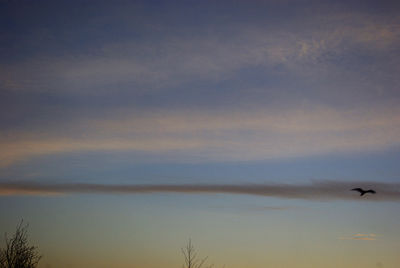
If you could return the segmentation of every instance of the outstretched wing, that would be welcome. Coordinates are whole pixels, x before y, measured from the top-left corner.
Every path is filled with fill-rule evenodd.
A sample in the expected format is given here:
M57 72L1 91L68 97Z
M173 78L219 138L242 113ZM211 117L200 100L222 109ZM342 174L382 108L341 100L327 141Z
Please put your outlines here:
M377 193L373 190L371 189L365 192L375 194Z
M361 188L354 188L350 190L353 191L357 191L361 193L364 192Z

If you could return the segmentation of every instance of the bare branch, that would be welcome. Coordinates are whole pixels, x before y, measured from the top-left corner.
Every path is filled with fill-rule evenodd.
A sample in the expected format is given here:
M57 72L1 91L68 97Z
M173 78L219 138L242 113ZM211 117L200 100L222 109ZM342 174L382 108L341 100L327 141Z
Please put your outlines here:
M185 268L202 268L208 258L208 256L205 256L207 257L201 259L197 257L197 253L191 241L191 239L189 239L188 243L185 248L181 248L182 253L184 256L184 263L182 267ZM210 266L205 266L205 268L211 268L214 266L212 265L208 265Z
M27 230L29 224L24 224L22 219L21 221L17 226L15 234L10 238L8 238L7 234L4 235L5 239L5 248L3 249L0 248L0 268L35 268L40 260L42 256L37 252L37 247L28 245Z

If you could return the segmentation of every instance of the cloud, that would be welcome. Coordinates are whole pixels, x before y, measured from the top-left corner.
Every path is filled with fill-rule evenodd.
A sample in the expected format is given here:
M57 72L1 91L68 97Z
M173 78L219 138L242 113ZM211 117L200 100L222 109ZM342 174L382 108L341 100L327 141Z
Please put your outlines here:
M348 237L341 237L338 239L345 240L358 240L373 241L377 240L377 235L372 233L370 234L363 234L359 233Z
M233 207L227 206L211 206L211 208L222 209L234 209L235 211L248 212L253 212L272 211L282 211L291 210L304 209L303 207L291 206L266 206L250 205L248 206L245 205L241 206L237 206Z
M201 194L239 194L282 198L295 199L318 200L337 200L400 201L400 184L390 183L368 182L347 182L322 181L309 184L296 185L294 184L185 184L162 184L140 185L124 185L75 183L73 184L57 184L30 182L0 182L0 195L47 195L88 193L95 194L139 194L162 193ZM355 186L375 189L378 194L361 197L348 190ZM359 234L357 237L365 237Z
M80 152L124 152L164 154L189 161L226 161L259 160L317 155L322 154L382 150L400 145L400 110L389 102L395 102L400 82L398 57L387 57L400 40L399 17L384 18L378 15L356 13L328 14L301 16L300 20L263 27L258 24L217 27L216 31L160 35L157 42L141 39L108 40L91 49L92 53L51 56L38 54L7 63L0 62L0 87L6 90L16 92L16 103L5 98L2 119L6 125L20 125L19 130L3 127L0 136L0 168L18 161L40 156ZM158 110L144 101L136 110L112 111L116 107L111 105L104 108L101 104L115 101L120 106L127 99L135 99L136 95L151 90L156 104L166 96L182 100L189 108L192 100L191 85L195 88L199 80L205 81L209 91L219 92L229 105L220 105L216 100L217 107L211 107L211 112L176 109L177 103L171 103L174 111ZM237 72L254 68L262 69L260 77L275 71L275 66L283 66L285 76L279 77L279 81L291 81L288 87L276 83L273 90L267 86L259 89L263 94L251 96L251 90L244 86L239 93L230 87L214 88L211 81L228 80L233 77L241 77ZM351 67L341 62L349 54L366 48L373 64L365 64L356 59L350 60L355 66ZM329 103L335 96L342 101L349 101L351 108L335 110L327 106L316 106L315 100ZM64 122L62 116L75 109L83 112L71 122ZM45 94L34 98L23 94L37 91L50 92L50 96L61 96L54 101ZM98 94L99 98L77 100L69 97L75 94ZM186 92L176 92L176 84L188 85ZM375 84L379 84L382 100L368 90L377 91ZM312 101L302 107L291 104L308 99ZM374 61L382 54L387 68L381 68L381 62ZM359 101L372 95L374 104ZM38 112L39 121L26 115ZM270 103L275 103L284 108L276 109L270 108ZM119 94L121 88L134 94ZM245 109L238 109L245 101L247 105ZM308 82L298 84L298 77ZM151 112L141 110L145 105ZM103 116L114 112L120 115ZM304 109L309 103L315 107ZM158 90L167 91L158 96ZM212 94L206 98L215 101ZM235 94L236 101L228 99ZM288 72L295 75L287 79ZM86 116L89 110L92 116Z
M40 55L7 65L0 64L0 85L12 90L59 91L73 92L75 94L102 94L106 91L113 91L122 85L132 90L163 89L192 81L220 81L234 76L237 71L247 68L258 67L268 72L276 65L284 65L289 71L301 76L310 74L327 68L332 72L332 59L342 58L347 52L355 49L368 48L376 55L399 44L399 18L387 18L357 13L346 13L344 14L312 15L290 24L296 31L282 24L275 28L244 25L233 29L228 26L206 34L199 32L190 34L163 36L157 41L133 40L129 39L116 43L112 40L98 45L94 52L87 55L79 54L53 58L46 55ZM225 33L232 32L236 33L228 35ZM340 64L338 70L344 67Z
M22 160L37 156L82 152L126 152L160 154L167 154L173 158L188 161L236 161L259 160L306 156L333 153L361 152L386 149L400 144L400 109L395 107L362 108L350 110L337 110L324 106L305 109L293 107L285 110L269 109L254 111L234 110L227 112L213 111L159 111L135 113L135 111L123 110L108 116L76 119L70 122L62 122L47 126L39 125L36 129L31 126L27 129L4 130L0 137L0 166L6 166Z
M257 207L253 207L254 210L258 210L262 211L263 210L288 210L297 208L298 207L284 206L261 206Z

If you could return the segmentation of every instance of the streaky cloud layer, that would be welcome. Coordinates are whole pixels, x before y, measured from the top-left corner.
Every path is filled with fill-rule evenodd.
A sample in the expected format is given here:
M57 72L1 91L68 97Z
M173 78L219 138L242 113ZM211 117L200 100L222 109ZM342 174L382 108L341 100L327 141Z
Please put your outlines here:
M0 167L8 166L18 161L44 155L53 155L77 152L143 152L156 154L165 153L187 161L196 161L196 156L209 161L235 161L258 160L306 156L333 153L347 153L382 150L395 147L400 144L400 110L396 107L376 107L372 112L367 108L337 111L327 105L313 108L293 107L284 111L277 109L267 109L252 111L230 109L230 112L209 112L180 110L175 112L163 111L136 114L131 110L125 110L103 118L98 117L74 120L69 123L58 123L53 126L3 131L4 135L0 135L0 148L2 152L0 159Z
M328 69L332 72L338 72L340 68L332 66L330 53L343 56L350 50L356 48L369 47L378 53L389 50L399 42L399 21L397 17L391 18L355 13L313 16L303 21L293 21L304 26L295 33L282 26L278 29L263 27L236 27L234 35L226 36L223 33L232 29L219 26L212 34L192 33L188 36L165 36L157 43L140 40L110 41L96 45L96 53L59 57L39 56L27 58L23 61L5 65L0 62L0 82L10 90L23 91L48 91L55 90L65 92L99 94L99 92L110 91L118 84L125 83L131 92L137 86L153 89L161 89L168 85L174 85L198 79L213 80L222 80L235 74L238 70L254 66L265 68L282 64L292 72L307 77L317 71L321 74L321 69ZM314 25L325 24L323 29ZM397 67L397 62L390 65ZM316 63L319 67L315 68Z
M47 195L70 194L88 193L93 194L139 194L162 193L199 194L239 194L271 197L293 199L318 200L347 200L390 201L400 201L400 183L362 182L345 182L323 181L314 181L309 184L143 184L139 185L131 184L87 184L89 183L58 184L31 182L0 182L0 195ZM350 190L353 186L358 186L368 188L373 188L378 194L361 197Z
M373 241L377 240L377 235L373 233L369 234L364 234L358 233L351 236L341 237L338 239L343 240L358 240L369 241Z

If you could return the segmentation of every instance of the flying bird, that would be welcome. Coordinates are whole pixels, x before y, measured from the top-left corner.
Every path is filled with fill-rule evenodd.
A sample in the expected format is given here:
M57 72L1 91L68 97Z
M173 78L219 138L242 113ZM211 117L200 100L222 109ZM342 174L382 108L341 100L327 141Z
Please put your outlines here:
M356 191L360 193L360 196L362 196L367 193L375 194L376 193L375 191L371 189L367 190L363 190L362 188L354 188L350 190L352 191Z

